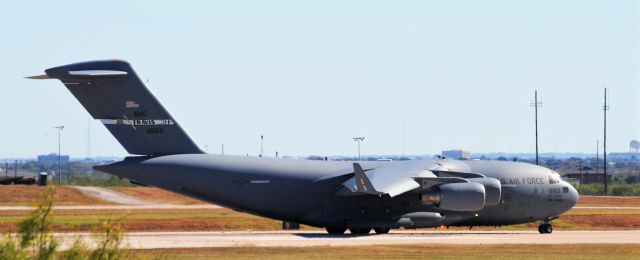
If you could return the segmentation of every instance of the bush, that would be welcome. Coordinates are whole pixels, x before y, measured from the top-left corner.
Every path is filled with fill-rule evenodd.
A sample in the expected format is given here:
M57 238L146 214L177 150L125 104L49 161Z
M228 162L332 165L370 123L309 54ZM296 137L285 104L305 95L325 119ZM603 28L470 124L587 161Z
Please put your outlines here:
M74 243L67 251L60 253L58 249L59 242L56 240L51 232L52 220L52 216L51 212L53 208L55 189L55 185L49 185L45 191L43 199L29 217L18 224L18 232L15 238L7 235L0 243L0 260L15 260L32 259L45 260L58 258L79 260L88 259L97 260L110 259L133 258L132 256L123 254L122 244L125 233L124 229L120 226L120 220L108 220L102 223L101 230L94 232L94 240L96 247L92 250L77 237Z

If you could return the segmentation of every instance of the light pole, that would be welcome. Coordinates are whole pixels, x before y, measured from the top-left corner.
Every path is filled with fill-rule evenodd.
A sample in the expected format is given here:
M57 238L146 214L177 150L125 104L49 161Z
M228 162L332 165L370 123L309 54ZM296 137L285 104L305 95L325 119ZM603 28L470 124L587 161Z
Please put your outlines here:
M604 118L604 132L603 149L604 169L603 167L604 174L603 172L604 180L603 178L604 186L604 195L608 195L608 184L607 163L607 152L606 148L607 140L607 111L611 108L608 104L607 95L607 88L604 88L604 104L603 108Z
M357 142L358 156L358 161L360 161L361 160L360 145L361 142L364 141L365 138L363 137L354 137L353 140Z
M262 134L260 137L261 141L260 152L260 156L262 159L263 155L263 145L264 137Z
M60 187L61 183L61 131L63 130L64 126L62 125L60 126L54 126L54 128L58 130L58 184Z

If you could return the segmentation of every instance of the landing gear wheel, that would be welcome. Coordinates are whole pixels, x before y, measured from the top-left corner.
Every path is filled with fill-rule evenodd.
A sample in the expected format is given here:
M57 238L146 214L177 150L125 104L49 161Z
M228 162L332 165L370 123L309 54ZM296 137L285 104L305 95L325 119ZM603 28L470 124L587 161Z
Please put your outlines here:
M344 227L326 227L326 230L329 234L334 235L341 235L345 233L346 232L346 228Z
M539 233L544 234L551 234L553 231L553 226L549 223L544 223L540 225L539 225L538 229Z
M371 229L372 228L349 228L349 231L354 235L366 235L370 233Z
M385 234L389 233L390 229L389 227L382 227L378 228L374 228L375 233L378 234Z

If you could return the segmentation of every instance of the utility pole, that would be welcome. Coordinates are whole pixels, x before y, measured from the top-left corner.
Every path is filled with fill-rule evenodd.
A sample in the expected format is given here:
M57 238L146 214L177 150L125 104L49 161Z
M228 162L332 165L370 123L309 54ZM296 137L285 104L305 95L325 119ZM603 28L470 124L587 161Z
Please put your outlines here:
M91 127L90 129L91 124L91 120L92 119L88 118L87 123L87 158L88 160L91 156Z
M365 138L363 137L354 137L353 140L357 142L358 156L358 161L360 161L361 160L360 145L361 142L364 141Z
M596 176L600 175L599 174L599 140L597 140L596 149Z
M8 173L9 169L8 166L8 162L6 158L5 160L5 177L8 177Z
M582 173L583 168L581 162L578 162L578 167L580 178L580 186L579 186L581 189L583 182L584 178L583 177L583 171Z
M263 157L263 144L264 136L262 135L260 136L261 140L260 153L260 157Z
M221 155L224 156L224 144L222 144L221 147Z
M63 130L64 126L60 125L62 126L54 126L54 128L58 130L58 170L59 170L57 174L58 176L58 184L60 187L61 183L62 172L61 169L61 131Z
M18 164L18 160L15 160L14 165L14 177L17 177Z
M608 89L604 88L604 104L603 108L604 120L604 131L603 148L604 168L603 167L604 173L603 175L604 179L604 195L608 195L608 183L607 164L607 159L606 142L607 134L606 130L607 120L606 118L607 112L610 108L607 103L607 90Z
M535 109L535 140L536 160L536 165L539 165L539 156L538 137L538 107L540 107L542 106L542 102L539 102L537 96L537 90L535 90L534 95L534 102L530 105L533 106Z
M403 157L406 156L406 125L403 124L403 146L402 155Z

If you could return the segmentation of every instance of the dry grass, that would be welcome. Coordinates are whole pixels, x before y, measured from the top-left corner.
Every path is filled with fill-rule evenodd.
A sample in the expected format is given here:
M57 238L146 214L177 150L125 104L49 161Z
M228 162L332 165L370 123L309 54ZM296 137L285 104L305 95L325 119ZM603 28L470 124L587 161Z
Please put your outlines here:
M220 231L243 230L280 230L281 222L221 208L222 209L186 209L174 210L168 209L102 210L55 210L54 229L59 232L91 231L100 225L101 221L110 218L124 216L123 225L128 231ZM573 209L553 222L557 230L575 230L640 229L640 210L602 209ZM35 186L0 186L0 205L28 205L33 204L42 196L43 188ZM134 187L132 188L119 188L115 190L147 200L152 200L180 204L198 204L202 202L177 194L156 188L144 187ZM81 193L73 188L59 187L56 197L56 205L91 205L107 203ZM640 198L632 197L603 197L583 196L580 206L632 206L640 202ZM15 231L17 222L27 216L28 211L1 211L0 216L0 233ZM499 230L536 230L538 223L531 223L519 225L500 227ZM474 230L495 230L495 227L475 227ZM451 227L452 230L468 229L466 227ZM311 227L302 227L307 229Z
M279 230L282 222L222 208L220 209L182 209L178 210L166 209L122 210L54 210L54 216L53 227L56 232L70 232L91 231L100 225L103 220L111 218L119 218L123 216L122 225L127 231L216 231L239 230ZM27 216L28 211L1 211L0 216L0 233L16 231L18 221Z
M144 200L176 204L190 205L207 203L202 201L195 199L182 195L168 191L153 187L112 187L113 190L127 194Z
M0 205L4 206L21 205L34 205L40 200L41 200L44 193L45 187L43 187L32 185L0 185ZM56 205L84 205L109 204L111 203L83 194L75 189L67 187L58 187L54 198Z
M217 209L182 209L178 210L166 209L106 210L54 210L54 229L59 232L90 231L96 227L105 219L124 216L123 225L128 231L220 231L243 230L280 230L281 222L223 208ZM587 210L574 210L553 221L556 230L605 230L640 229L640 214L629 214L623 210L602 210L591 209ZM17 222L28 215L28 211L1 211L0 216L0 233L15 231ZM474 227L474 230L536 230L538 223L521 224L496 228L492 227ZM468 227L451 227L452 230L466 230ZM311 229L309 226L304 229Z
M219 248L175 249L131 250L137 258L146 259L266 259L427 259L463 259L467 258L480 259L636 259L640 258L640 247L635 245L597 244L565 244L561 245L388 245L337 247L245 247Z

